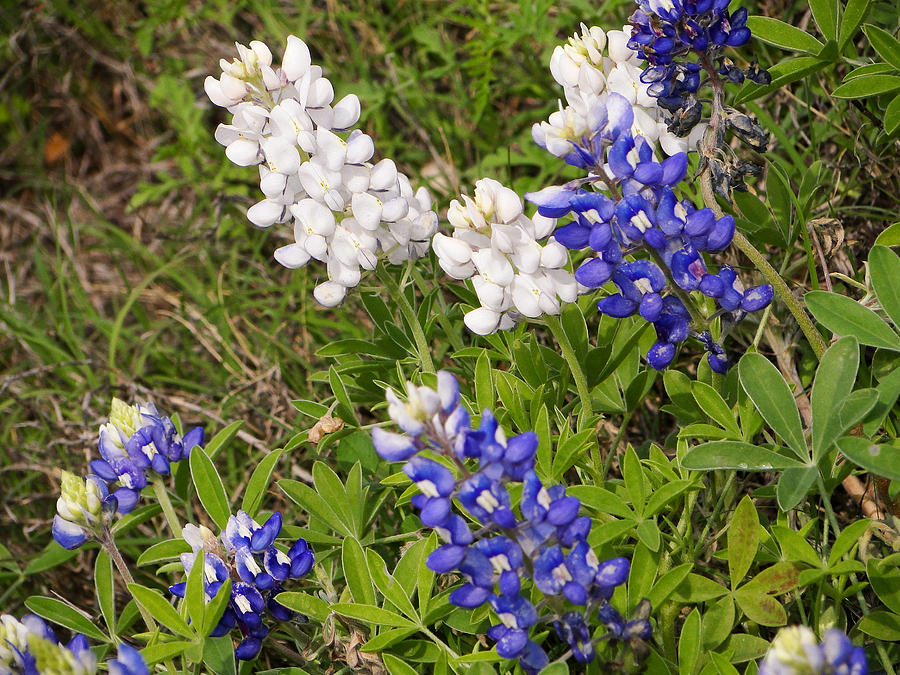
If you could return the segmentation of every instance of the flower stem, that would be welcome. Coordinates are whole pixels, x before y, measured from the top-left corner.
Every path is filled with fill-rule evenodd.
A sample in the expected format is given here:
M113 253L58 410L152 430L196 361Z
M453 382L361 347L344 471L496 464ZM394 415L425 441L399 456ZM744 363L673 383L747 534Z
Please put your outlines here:
M578 430L583 429L592 410L591 400L587 380L570 340L563 330L559 317L549 315L545 317L545 322L555 339L569 368L575 383L581 405L578 420Z
M390 272L381 265L378 270L378 275L387 287L391 296L398 302L401 312L409 325L412 332L418 354L423 371L431 373L436 372L432 359L429 346L416 313L414 309L407 299L403 290Z
M155 496L160 504L170 530L174 537L179 537L181 533L181 525L168 494L166 487L161 477L157 477L153 479L152 484Z
M754 265L772 286L775 294L787 307L796 320L818 359L820 359L826 348L826 344L814 325L802 304L791 292L785 281L763 255L740 231L736 230L734 236L733 242L736 246ZM718 219L725 214L716 202L711 180L710 172L706 170L701 176L701 190L705 202L715 213Z
M101 545L107 553L114 564L125 583L127 587L135 583L134 579L129 570L116 545L112 531L106 528L99 540ZM142 605L135 600L136 605L149 632L154 632L157 630L157 625L154 619Z
M736 230L732 241L757 268L772 286L776 295L787 307L796 320L819 360L826 349L826 344L810 319L804 307L793 295L784 280L758 249L740 232ZM708 128L700 148L701 155L711 159L715 153L718 131L721 124L724 105L724 84L712 64L705 58L701 58L700 62L710 79L710 84L713 90L712 109ZM712 183L711 170L707 167L700 176L700 186L703 199L707 206L712 209L718 219L725 215L717 203Z

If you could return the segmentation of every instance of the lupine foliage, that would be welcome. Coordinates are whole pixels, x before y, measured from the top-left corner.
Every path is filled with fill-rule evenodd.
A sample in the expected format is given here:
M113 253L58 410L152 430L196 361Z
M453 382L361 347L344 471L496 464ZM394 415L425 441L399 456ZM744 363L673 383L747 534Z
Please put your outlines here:
M7 270L1 310L11 373L0 385L7 417L0 446L4 510L16 524L0 544L0 672L895 673L900 662L900 603L897 597L898 246L896 132L900 127L897 7L873 0L814 0L804 7L740 6L723 0L641 0L612 8L561 2L121 7L125 40L104 34L106 13L50 3L10 27L9 73L47 63L46 55L78 48L115 72L102 132L134 138L125 106L149 99L172 132L144 145L137 193L119 191L144 211L129 234L122 219L79 231L69 194L102 212L108 203L87 197L82 177L99 158L86 142L78 180L53 198L71 206L56 229L52 206L39 215L3 203L33 231L50 219L51 242L20 236L37 253ZM92 74L51 58L60 71L37 85L4 79L14 95L0 104L14 153L31 104L18 94L53 82L76 93ZM49 489L18 477L20 447L62 450L45 466ZM27 205L53 181L17 171L11 198ZM83 152L59 132L21 164ZM209 20L239 43L236 60L216 40L184 39ZM26 61L39 31L73 22L58 43ZM47 285L45 296L18 282L31 273ZM87 242L103 262L86 268L80 255ZM130 291L116 298L115 273Z

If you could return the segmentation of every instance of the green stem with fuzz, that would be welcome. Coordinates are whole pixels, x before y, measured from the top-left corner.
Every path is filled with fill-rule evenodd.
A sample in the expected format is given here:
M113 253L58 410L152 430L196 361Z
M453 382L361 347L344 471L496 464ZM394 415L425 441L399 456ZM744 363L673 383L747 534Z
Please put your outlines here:
M135 583L134 579L129 570L116 545L112 531L110 529L106 529L99 539L101 545L107 553L124 581L127 587ZM154 632L158 629L156 622L146 609L139 603L134 601L149 632Z
M382 264L378 269L378 276L388 288L390 294L397 302L404 317L409 325L413 335L423 372L434 373L435 369L432 359L429 346L415 311L407 299L403 290L400 285Z
M585 373L583 371L573 347L568 337L564 331L560 320L558 316L547 315L544 320L553 335L572 374L581 403L577 426L578 430L584 429L592 408L589 389Z

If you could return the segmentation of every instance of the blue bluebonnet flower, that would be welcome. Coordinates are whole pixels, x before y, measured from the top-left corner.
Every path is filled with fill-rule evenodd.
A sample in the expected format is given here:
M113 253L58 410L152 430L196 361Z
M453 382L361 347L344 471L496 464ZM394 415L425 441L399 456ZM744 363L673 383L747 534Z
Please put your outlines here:
M91 675L97 672L96 658L89 648L85 635L77 634L65 645L60 643L53 631L41 618L31 614L23 616L20 621L10 614L1 614L0 619L0 675L12 675L16 674L35 675L42 673L65 673L73 675Z
M744 290L734 271L725 264L716 274L709 270L702 254L721 252L730 245L736 226L732 216L716 217L710 208L697 209L689 200L677 198L672 188L685 178L688 158L683 151L657 162L651 142L632 132L633 109L625 98L612 92L604 102L595 102L597 127L580 139L572 140L574 154L566 160L587 169L588 177L526 195L543 216L561 218L568 214L573 219L556 230L556 241L573 250L588 249L594 253L577 268L574 279L587 288L599 288L612 281L618 291L598 300L598 311L618 319L638 315L654 325L658 338L647 354L648 363L655 369L663 369L673 361L680 343L705 327L697 325L683 298L696 291L716 300L721 314L727 316L729 324L735 323L747 312L760 310L772 301L772 286L765 285ZM709 365L720 373L729 363L719 345L708 338ZM609 194L587 190L591 185Z
M251 660L256 657L270 628L265 621L267 616L280 621L305 621L305 617L292 612L276 601L276 596L283 591L282 582L306 576L314 563L314 554L304 539L297 539L286 552L274 544L281 531L283 519L281 513L275 512L261 526L248 514L242 510L231 516L219 539L205 526L185 525L182 536L192 549L191 553L182 554L181 559L185 572L189 574L201 552L203 553L204 585L207 603L214 598L227 579L232 579L230 600L224 614L212 632L213 636L227 635L233 628L240 628L242 639L234 651L238 660ZM186 581L170 585L170 592L177 597L185 597Z
M63 471L60 496L57 501L57 513L54 519L52 529L54 539L65 548L72 549L77 548L89 538L100 538L103 528L107 527L116 510L116 499L108 493L106 483L97 476L90 475L83 479L67 471Z
M110 675L148 675L149 669L140 654L136 649L125 643L120 643L117 650L117 659L111 660L107 663Z
M626 582L631 563L623 557L600 562L587 542L591 524L588 517L579 515L580 502L561 485L544 487L534 470L538 436L530 431L508 439L491 411L483 410L479 427L474 430L460 401L458 384L453 376L443 370L437 374L437 389L407 384L409 398L405 403L392 390L387 393L390 415L406 432L406 436L376 429L372 434L376 450L385 460L406 461L403 470L422 492L411 499L424 525L433 528L444 543L429 555L425 564L436 573L456 572L464 581L448 596L451 604L472 609L488 603L500 621L486 632L496 643L498 655L517 660L526 673L536 673L549 662L544 648L531 639L531 630L540 620L551 621L578 660L589 661L595 656L589 625L597 608L607 604L614 588ZM515 510L508 488L509 483L522 483L520 504ZM465 518L452 510L456 500L479 526L474 533ZM545 597L539 613L532 586ZM444 457L446 464L422 455L423 451ZM647 638L648 632L629 632L628 637Z
M863 647L854 646L847 636L839 629L830 629L825 632L821 644L817 643L815 636L812 630L804 626L792 626L779 631L763 661L759 665L759 675L793 675L801 673L811 675L868 675L868 666Z
M172 463L188 457L192 448L203 444L204 434L202 427L195 427L182 438L177 432L170 418L161 415L152 403L129 405L117 398L113 398L109 420L100 429L99 448L101 459L92 461L91 468L96 475L117 486L113 493L117 500L119 512L125 514L133 510L147 481L146 471L151 470L162 476L169 475Z

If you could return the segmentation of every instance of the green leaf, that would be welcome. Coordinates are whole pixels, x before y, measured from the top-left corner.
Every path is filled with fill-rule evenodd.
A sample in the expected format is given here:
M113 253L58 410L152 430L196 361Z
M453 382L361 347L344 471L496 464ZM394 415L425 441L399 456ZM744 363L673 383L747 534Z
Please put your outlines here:
M173 632L188 638L194 638L194 632L173 606L159 593L151 589L132 582L127 586L137 603L142 607L159 623ZM196 453L192 452L191 457Z
M741 588L734 592L734 597L738 605L747 617L758 624L765 626L784 626L787 622L787 615L785 609L777 599L763 592Z
M863 537L871 525L870 519L861 519L855 521L843 529L833 544L828 559L828 565L833 566L858 543L859 539Z
M900 616L891 612L881 611L875 611L864 617L857 626L860 631L879 640L894 642L900 641Z
M643 515L648 518L655 515L669 502L686 491L693 488L695 490L699 488L696 482L691 480L678 480L664 483L658 488L654 490L647 501L647 505Z
M816 319L827 328L839 336L853 336L862 344L900 351L900 337L876 313L849 297L828 291L810 291L805 296L805 302Z
M839 47L841 51L854 36L868 9L871 0L849 0L843 11L841 16L840 29Z
M838 40L838 32L836 6L836 0L810 0L809 4L815 21L820 31L827 40Z
M279 449L268 454L261 460L252 473L245 490L241 508L253 518L257 513L263 496L269 485L272 474L284 450Z
M808 461L809 454L804 437L799 412L788 384L775 366L767 359L759 353L746 353L740 360L738 367L740 381L743 388L769 426L779 435L802 461Z
M873 288L880 304L896 326L900 326L900 258L895 253L885 246L874 246L869 255L868 264Z
M322 520L335 531L346 536L353 536L353 534L325 499L309 486L301 482L289 479L281 479L277 484L289 498L302 507L310 514Z
M383 631L360 647L360 651L372 653L377 653L403 640L417 632L417 628L396 628Z
M710 651L709 656L715 667L718 675L740 675L736 667L730 663L729 658L722 654Z
M681 461L683 467L692 470L735 469L746 471L768 471L806 466L796 460L779 453L747 443L735 441L712 441L691 448L686 452Z
M670 570L660 577L652 587L647 597L651 602L652 608L658 608L685 580L693 567L693 563L685 563Z
M697 661L700 655L701 645L701 617L696 607L689 614L682 627L678 643L678 662L680 675L692 675L697 672L696 667Z
M214 458L223 450L244 424L243 420L231 423L216 434L205 447L204 450L209 457Z
M849 436L837 440L838 448L850 461L879 476L893 480L900 480L900 448L886 444L881 445L865 438Z
M891 247L900 246L900 222L896 222L889 226L876 237L875 245L881 245ZM900 95L898 95L897 99L900 99Z
M375 585L385 598L389 602L407 617L417 620L418 616L409 596L401 584L389 573L385 562L377 552L370 548L366 550L366 554L369 572Z
M87 618L77 610L69 605L54 598L39 596L32 596L26 599L25 604L30 611L47 620L104 643L109 641L109 637L101 631Z
M206 602L205 583L205 550L199 550L187 579L185 593L185 604L191 623L194 627L202 627L205 623Z
M181 641L161 642L146 647L140 651L142 657L147 665L150 666L161 661L170 659L183 653L189 648L196 644L191 641Z
M771 79L771 84L760 86L747 80L735 99L734 103L738 104L762 97L782 87L797 81L826 66L830 62L814 57L790 57L768 69Z
M347 527L354 531L356 524L356 505L350 502L343 484L335 472L324 462L316 461L312 468L312 472L315 489Z
M728 594L728 589L724 586L708 578L698 574L690 573L686 578L676 589L672 596L674 600L681 602L694 604L715 599Z
M623 463L623 476L626 488L633 508L639 518L643 513L646 496L646 481L641 466L640 460L633 448L629 445L626 451Z
M215 596L207 604L203 621L201 628L203 637L207 637L211 633L216 626L226 610L230 601L232 581L230 578L225 580Z
M712 386L700 381L693 381L691 389L692 395L702 410L712 419L729 432L733 438L740 439L741 435L740 430L735 420L733 412L718 392Z
M475 384L476 404L479 412L485 409L493 409L496 398L492 378L490 361L486 350L483 350L476 362L475 373Z
M732 588L737 588L747 573L755 557L759 544L760 537L758 513L749 496L745 495L736 508L733 514L727 537L728 555L728 565Z
M883 120L885 132L889 135L895 134L900 128L900 94L896 94L886 107ZM877 240L876 238L876 243L882 243L880 240L881 234Z
M822 560L803 535L788 527L776 525L771 528L773 534L778 542L784 560L792 562L802 562L810 565L814 567L818 567L822 566Z
M190 471L197 495L207 513L220 529L224 530L231 514L229 503L221 478L217 472L214 464L203 448L196 447L190 454L189 459Z
M138 567L156 563L163 561L176 560L182 553L191 552L191 547L184 539L179 538L159 542L149 547L142 552L138 558L137 563Z
M386 669L390 675L417 675L417 671L406 663L401 659L389 653L387 653L382 656Z
M321 622L326 620L331 613L331 609L328 603L316 596L300 592L283 592L276 595L276 600L287 608L305 615L316 621Z
M331 606L331 611L347 617L367 622L374 625L409 628L416 627L415 623L394 612L373 605L354 603L336 603Z
M779 478L776 489L776 497L780 509L785 512L797 506L808 493L810 488L815 481L819 470L813 466L798 468L786 468Z
M900 42L885 30L875 25L868 24L862 28L871 45L882 58L896 69L900 71Z
M639 540L651 551L655 553L659 551L661 543L661 534L658 525L654 519L648 519L639 522L636 529L636 533Z
M891 92L900 89L900 76L884 74L874 74L857 77L837 87L832 93L835 98L856 99L869 97Z
M838 437L841 424L839 417L840 408L850 393L854 384L859 362L859 348L855 337L843 337L828 348L821 359L814 381L810 398L812 417L812 439L813 457L816 462L831 446Z
M112 562L105 550L100 549L95 560L94 579L96 593L99 606L110 635L115 635L116 631L115 596Z
M777 19L756 15L750 15L747 20L747 26L756 38L783 49L805 52L815 55L821 51L824 45L807 32Z
M359 422L355 409L347 392L342 377L333 364L329 367L328 378L332 391L338 404L336 408L337 413L346 423L358 426Z
M78 549L66 550L53 539L48 545L42 553L28 563L25 568L24 575L30 575L42 572L62 564L73 558L79 553Z
M202 659L204 663L211 671L217 675L234 675L236 672L236 667L234 653L234 645L230 636L222 636L217 638L208 638L204 641Z
M366 555L361 545L355 537L347 537L343 539L342 550L342 565L346 582L354 602L371 605L376 604L376 596L366 559Z
M881 564L879 560L872 558L867 562L866 572L872 589L881 601L891 610L896 613L900 613L900 569Z
M703 647L708 650L714 649L729 637L732 631L735 617L735 610L734 601L730 595L726 595L715 602L708 605L703 617Z

